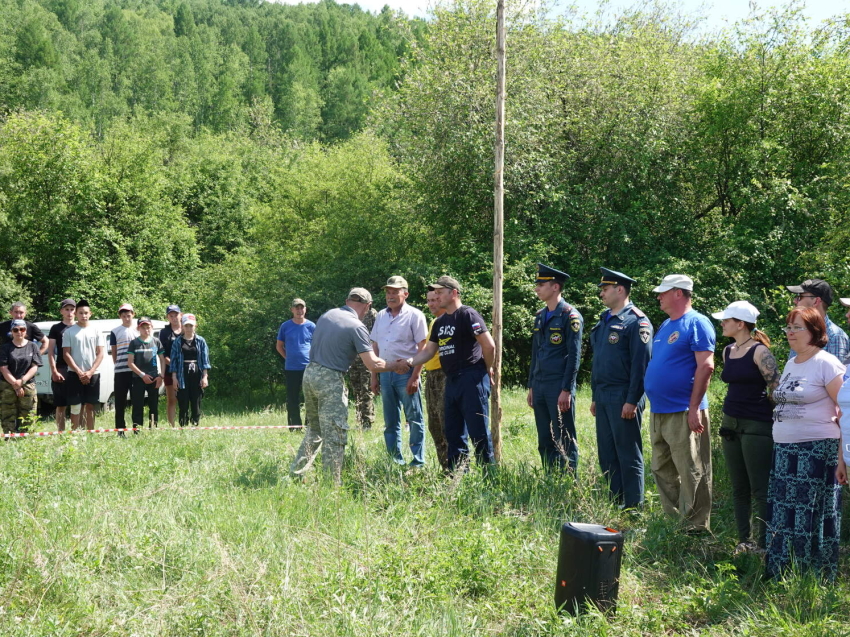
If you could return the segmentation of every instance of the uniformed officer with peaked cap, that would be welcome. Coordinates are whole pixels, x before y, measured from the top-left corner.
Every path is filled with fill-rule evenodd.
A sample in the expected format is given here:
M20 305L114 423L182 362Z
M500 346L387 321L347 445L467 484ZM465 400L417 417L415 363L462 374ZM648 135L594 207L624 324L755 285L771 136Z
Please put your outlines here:
M591 412L596 418L598 452L601 469L608 479L611 496L627 509L639 507L644 500L644 463L642 454L641 425L646 399L644 393L644 374L651 356L653 329L645 314L633 305L629 297L631 287L636 281L622 273L603 267L601 280L598 285L600 299L607 308L591 331L590 341L593 352L591 385L593 394Z
M579 368L583 319L580 313L561 297L563 286L570 275L542 264L538 264L535 291L539 299L547 304L535 316L532 341L532 356L528 384L528 405L533 408L538 436L538 448L544 468L566 467L568 461L571 470L577 469L578 453L575 424L575 403L573 399L576 387L576 377Z

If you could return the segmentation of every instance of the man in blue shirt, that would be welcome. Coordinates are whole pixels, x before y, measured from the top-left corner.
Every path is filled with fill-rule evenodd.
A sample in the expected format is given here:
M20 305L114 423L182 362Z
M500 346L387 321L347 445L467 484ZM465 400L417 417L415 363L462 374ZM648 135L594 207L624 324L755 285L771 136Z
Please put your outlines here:
M284 367L287 389L287 415L290 431L302 430L303 426L301 418L300 408L303 397L302 388L304 372L309 362L309 356L313 333L316 327L315 323L306 319L306 304L302 299L296 298L292 301L291 310L293 318L281 324L276 341L276 350L285 361Z
M828 340L824 349L835 356L842 363L846 365L850 362L850 337L828 317L828 310L833 300L833 291L829 283L821 279L808 279L798 286L786 286L787 290L795 295L793 299L795 307L813 307L822 315L826 323ZM791 351L791 357L795 356L796 352Z
M694 311L690 305L694 281L685 275L673 274L665 277L655 290L661 309L670 317L662 323L653 340L652 355L645 377L645 391L651 403L650 437L653 451L651 466L665 513L682 519L687 532L700 533L709 531L712 500L712 475L707 390L714 367L715 329L707 317Z

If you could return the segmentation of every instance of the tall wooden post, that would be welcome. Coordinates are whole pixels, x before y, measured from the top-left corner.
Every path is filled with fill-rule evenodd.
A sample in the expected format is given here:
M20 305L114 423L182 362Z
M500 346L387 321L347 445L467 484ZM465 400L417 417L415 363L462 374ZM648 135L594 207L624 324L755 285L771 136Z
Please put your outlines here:
M495 144L494 195L494 240L493 259L494 263L493 286L493 335L495 346L494 381L491 396L491 426L495 457L497 462L501 462L501 423L502 419L501 396L501 373L503 330L502 318L504 214L503 207L504 189L503 185L504 143L505 84L506 62L506 38L504 16L504 0L497 0L497 19L496 42L497 68Z

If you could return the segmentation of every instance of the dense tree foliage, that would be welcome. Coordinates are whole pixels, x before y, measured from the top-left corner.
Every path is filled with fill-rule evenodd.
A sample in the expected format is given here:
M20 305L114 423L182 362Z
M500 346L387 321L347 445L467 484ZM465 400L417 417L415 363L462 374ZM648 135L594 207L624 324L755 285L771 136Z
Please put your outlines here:
M246 375L271 383L277 378L273 336L292 296L306 297L312 316L338 303L352 284L378 290L389 274L404 274L412 284L412 302L422 305L427 280L447 271L465 282L465 300L487 313L491 310L494 41L493 6L480 0L463 0L435 9L428 23L383 11L376 15L328 1L298 6L216 0L25 0L0 6L0 219L0 301L29 298L37 315L54 315L57 301L67 295L89 295L99 316L110 316L124 299L157 316L172 301L196 310L213 347L216 375L235 388ZM531 284L535 261L547 261L574 276L564 293L592 325L601 307L594 294L600 264L622 270L640 280L632 295L657 324L662 318L649 289L666 272L685 272L697 280L696 308L713 311L740 297L763 308L768 329L790 306L782 285L821 275L850 297L847 212L850 202L849 38L841 20L812 28L790 8L754 16L724 33L697 36L684 19L656 6L604 23L557 21L519 4L509 7L506 184L505 364L509 381L520 383L527 367L529 329L537 302Z
M375 96L400 81L401 59L422 29L422 21L409 21L386 9L375 16L353 5L340 5L326 0L317 4L292 6L272 3L238 3L216 0L27 0L3 3L0 13L0 109L36 108L59 111L103 134L114 118L167 113L188 115L195 130L205 128L218 132L239 128L251 106L270 98L275 121L296 137L329 141L344 139L361 128Z

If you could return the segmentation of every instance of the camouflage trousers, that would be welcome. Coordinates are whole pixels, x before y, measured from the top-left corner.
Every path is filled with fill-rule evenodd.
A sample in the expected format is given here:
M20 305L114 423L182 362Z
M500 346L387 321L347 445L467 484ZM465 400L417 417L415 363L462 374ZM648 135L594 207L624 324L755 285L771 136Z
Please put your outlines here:
M291 473L294 477L301 476L309 470L321 449L323 469L337 484L341 484L341 474L348 431L348 396L343 373L322 366L316 363L310 363L305 371L303 383L306 417L306 426L304 438L290 469Z
M349 378L355 403L355 409L357 416L357 421L359 426L364 429L368 429L374 424L375 416L375 411L372 393L370 389L371 377L371 373L365 366L359 356L350 369L349 374Z
M24 397L17 396L15 389L4 380L0 380L0 419L4 433L12 433L22 431L31 416L35 414L37 405L37 392L35 383L31 382L24 385Z
M447 455L448 447L444 430L445 402L445 385L446 381L445 374L442 369L426 370L425 383L425 397L427 409L427 425L434 443L440 465L444 469L448 469L448 459Z

